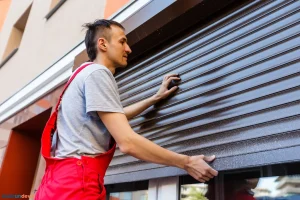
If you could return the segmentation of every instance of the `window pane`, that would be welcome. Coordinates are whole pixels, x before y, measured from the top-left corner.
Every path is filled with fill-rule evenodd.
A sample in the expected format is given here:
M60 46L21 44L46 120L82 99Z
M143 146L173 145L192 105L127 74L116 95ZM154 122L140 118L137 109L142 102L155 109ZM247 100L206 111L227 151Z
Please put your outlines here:
M224 182L225 200L300 200L300 175L293 175L291 176L280 176L257 178L237 179Z
M109 200L147 200L148 198L148 191L146 190L142 190L140 191L126 192L122 192L110 193Z
M213 199L208 197L210 197L209 193L211 193L211 186L210 188L208 184L201 183L197 183L199 184L189 184L181 185L181 187L180 200L206 200Z

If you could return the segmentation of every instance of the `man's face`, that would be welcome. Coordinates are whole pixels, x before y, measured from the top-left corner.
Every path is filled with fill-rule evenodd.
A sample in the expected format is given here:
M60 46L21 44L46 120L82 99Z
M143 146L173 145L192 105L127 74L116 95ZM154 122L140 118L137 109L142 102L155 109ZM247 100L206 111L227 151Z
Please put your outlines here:
M108 40L107 55L109 60L113 63L116 68L121 67L125 67L127 66L127 62L128 56L131 52L131 50L127 43L127 39L125 35L124 30L116 26L111 26L111 37L109 42Z

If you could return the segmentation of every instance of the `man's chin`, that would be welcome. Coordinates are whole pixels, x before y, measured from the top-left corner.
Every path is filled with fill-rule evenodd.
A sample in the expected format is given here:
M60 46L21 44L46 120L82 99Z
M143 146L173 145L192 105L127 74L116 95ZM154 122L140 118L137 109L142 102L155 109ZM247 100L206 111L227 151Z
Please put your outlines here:
M120 63L118 68L123 68L127 67L128 63L127 65L127 61L126 64L122 63L121 65Z

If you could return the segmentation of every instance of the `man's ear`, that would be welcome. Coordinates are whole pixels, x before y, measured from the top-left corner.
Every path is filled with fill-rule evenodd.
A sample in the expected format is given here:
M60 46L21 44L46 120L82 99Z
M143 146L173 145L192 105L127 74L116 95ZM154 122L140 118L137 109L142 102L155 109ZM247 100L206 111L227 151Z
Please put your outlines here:
M107 41L103 38L99 38L97 41L97 47L102 51L107 51Z

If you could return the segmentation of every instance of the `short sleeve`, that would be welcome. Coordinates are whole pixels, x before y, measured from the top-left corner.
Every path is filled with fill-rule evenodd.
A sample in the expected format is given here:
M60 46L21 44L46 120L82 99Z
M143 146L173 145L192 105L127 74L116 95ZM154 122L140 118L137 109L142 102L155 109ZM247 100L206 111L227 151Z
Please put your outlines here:
M123 108L121 104L118 89L113 76L110 73L103 69L98 69L100 70L93 71L86 79L84 83L84 92L86 103L86 113L93 111L114 112L124 113Z

